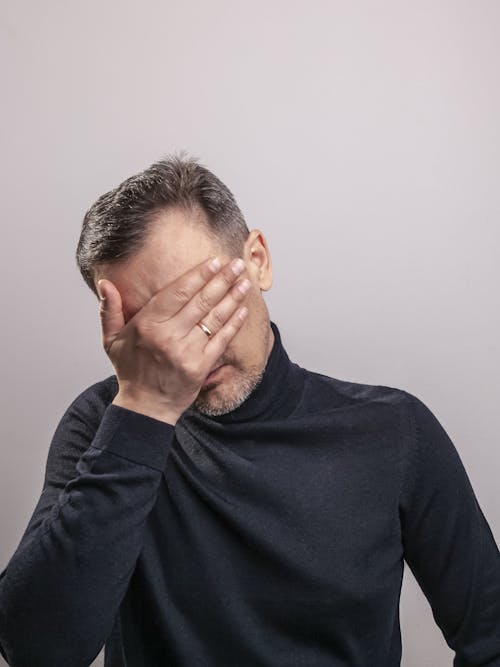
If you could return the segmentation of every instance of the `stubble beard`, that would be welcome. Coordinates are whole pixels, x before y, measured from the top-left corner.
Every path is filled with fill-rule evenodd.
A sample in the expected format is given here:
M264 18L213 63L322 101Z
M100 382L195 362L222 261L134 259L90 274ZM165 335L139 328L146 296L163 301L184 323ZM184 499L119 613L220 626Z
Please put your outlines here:
M207 416L216 416L225 414L234 410L238 407L246 400L261 381L264 374L264 369L255 367L251 367L243 373L238 373L233 381L228 380L227 382L222 381L213 383L206 386L198 395L192 406L195 409ZM232 374L236 374L232 366Z

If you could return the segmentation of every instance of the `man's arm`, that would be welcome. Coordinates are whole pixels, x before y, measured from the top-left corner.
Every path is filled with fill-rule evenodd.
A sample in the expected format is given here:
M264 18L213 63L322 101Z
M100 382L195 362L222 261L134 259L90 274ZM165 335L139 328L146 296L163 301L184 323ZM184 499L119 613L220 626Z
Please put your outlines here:
M431 606L434 618L450 648L455 651L454 667L500 667L500 553L489 525L480 507L457 450L441 424L428 407L414 395L404 392L410 400L407 404L412 457L409 464L400 502L400 513L403 535L404 557Z
M167 458L175 433L174 425L113 404L108 405L97 422L90 387L69 406L59 423L50 444L42 493L18 547L0 576L0 651L9 663L21 667L87 667L98 654L108 637L141 549L146 519L155 502Z
M208 374L241 327L248 309L239 307L245 295L234 282L246 265L240 257L223 265L208 258L187 271L154 294L126 324L119 290L107 278L98 281L103 346L114 366L119 391L95 423L95 411L84 392L69 407L56 429L49 451L44 488L28 526L15 553L0 576L0 652L17 667L86 667L97 655L109 635L141 549L146 519L154 504L175 432L175 423L184 410L192 404ZM197 324L203 319L216 331L208 340Z

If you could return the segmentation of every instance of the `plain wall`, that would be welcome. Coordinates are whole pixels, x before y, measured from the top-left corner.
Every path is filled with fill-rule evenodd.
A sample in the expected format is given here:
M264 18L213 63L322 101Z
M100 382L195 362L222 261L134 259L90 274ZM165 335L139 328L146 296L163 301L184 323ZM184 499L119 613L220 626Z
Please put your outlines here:
M445 427L458 450L494 536L500 542L499 452L500 412L499 215L500 131L500 4L496 0L344 1L209 1L21 1L1 4L2 120L2 210L2 401L0 468L0 564L3 568L18 544L40 494L49 440L66 407L85 387L114 372L101 346L97 301L79 275L73 258L84 212L99 195L166 154L183 148L203 161L234 193L251 229L260 228L270 246L275 284L264 296L292 360L309 369L343 379L404 388L423 399ZM452 655L411 572L405 567L401 604L403 667L450 666Z

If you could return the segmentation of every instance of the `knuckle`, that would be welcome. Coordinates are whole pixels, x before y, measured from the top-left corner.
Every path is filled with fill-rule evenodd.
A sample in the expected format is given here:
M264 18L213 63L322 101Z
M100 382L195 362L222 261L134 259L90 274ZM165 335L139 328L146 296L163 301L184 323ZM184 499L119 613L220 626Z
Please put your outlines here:
M174 337L173 333L169 330L164 330L162 333L162 345L163 349L168 350L171 354L175 354L177 348L174 342Z
M136 340L141 342L144 347L157 347L159 344L157 327L152 326L151 322L144 318L139 320L135 324L135 336ZM163 332L162 340L165 337Z
M190 297L186 288L182 285L178 285L173 288L172 292L173 298L183 304L190 300Z
M224 325L225 321L225 319L220 311L216 308L215 308L211 311L210 316L210 318L213 323L215 326L215 328L219 329Z
M182 345L178 340L174 340L173 335L163 335L161 342L161 347L163 351L167 354L170 361L174 365L179 367L183 367L184 361L187 357L186 353Z
M232 296L235 301L240 301L245 297L247 296L247 292L242 292L238 285L236 285L232 291L231 289L231 292Z
M197 296L196 303L197 308L203 311L204 312L210 311L212 306L211 305L210 301L206 294L204 292L200 292Z
M144 319L139 319L135 322L135 326L134 326L136 333L139 338L143 338L147 336L148 332L148 328Z
M162 331L151 332L149 336L149 343L150 347L158 352L163 357L167 358L175 363L177 350L176 346L174 343L172 335L168 332Z
M198 365L192 358L185 358L182 364L183 371L188 377L192 378L196 378L198 374L199 370Z
M234 281L237 277L231 268L228 265L228 267L224 269L221 273L221 277L229 286L232 285Z

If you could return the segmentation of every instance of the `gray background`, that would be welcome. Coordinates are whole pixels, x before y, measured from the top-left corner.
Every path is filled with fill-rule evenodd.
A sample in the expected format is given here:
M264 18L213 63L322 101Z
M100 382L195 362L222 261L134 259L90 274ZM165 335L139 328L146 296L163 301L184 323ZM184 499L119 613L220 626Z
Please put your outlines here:
M66 406L84 387L114 372L100 345L97 302L80 277L73 258L83 214L96 197L168 152L183 148L198 157L232 189L251 228L261 228L270 246L275 282L265 298L291 358L304 367L343 379L400 387L418 395L433 410L455 443L496 540L500 542L499 472L500 393L499 236L500 3L495 0L343 2L238 1L44 2L31 1L1 4L2 122L2 404L0 470L1 567L5 565L17 545L40 494L49 440ZM451 654L411 573L406 566L401 603L404 667L451 665Z

